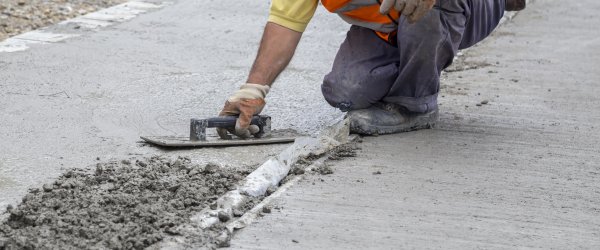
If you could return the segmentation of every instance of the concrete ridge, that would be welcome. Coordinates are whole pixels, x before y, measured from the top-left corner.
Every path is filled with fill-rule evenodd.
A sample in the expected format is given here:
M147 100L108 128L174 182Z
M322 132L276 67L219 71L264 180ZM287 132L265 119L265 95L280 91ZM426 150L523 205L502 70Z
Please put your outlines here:
M291 168L298 160L311 155L324 155L337 146L345 144L351 141L354 137L350 137L349 132L349 123L347 119L339 121L323 130L318 137L305 137L299 138L290 146L283 151L278 155L269 159L258 168L247 176L237 188L236 190L230 191L218 198L216 209L206 208L191 218L192 223L196 224L202 229L207 229L220 222L219 213L226 213L232 219L234 210L242 207L250 198L262 196L266 193L269 187L275 187L288 175ZM254 207L241 218L228 224L229 231L223 233L227 239L230 238L231 232L236 229L242 228L252 222L256 217L256 211L266 204L268 204L272 198L263 201ZM164 249L177 249L184 248L184 239L181 237L174 237L166 239L160 244L159 248ZM283 189L277 191L279 195L299 180L300 176L285 185ZM192 230L196 229L183 227L181 231ZM316 165L323 159L318 159ZM311 168L315 166L314 164L308 167Z

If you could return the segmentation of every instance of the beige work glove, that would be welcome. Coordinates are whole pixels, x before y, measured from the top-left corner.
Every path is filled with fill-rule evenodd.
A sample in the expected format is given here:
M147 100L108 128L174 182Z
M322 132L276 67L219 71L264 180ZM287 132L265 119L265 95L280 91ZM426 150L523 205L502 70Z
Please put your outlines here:
M265 97L269 91L270 87L266 85L247 83L239 87L241 88L228 98L222 110L219 114L219 116L234 116L239 115L234 129L217 128L217 132L222 139L232 139L228 132L242 138L247 138L259 132L259 127L255 125L250 125L253 116L259 114L266 104L264 100Z
M435 4L436 0L383 0L380 7L380 12L385 15L387 15L393 6L400 14L405 16L411 24L414 23L420 19L432 9Z

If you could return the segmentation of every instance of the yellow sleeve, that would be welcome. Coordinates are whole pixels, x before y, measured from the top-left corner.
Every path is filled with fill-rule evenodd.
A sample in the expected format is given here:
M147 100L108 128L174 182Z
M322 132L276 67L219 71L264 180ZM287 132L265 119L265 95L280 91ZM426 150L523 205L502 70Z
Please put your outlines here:
M272 0L268 22L269 21L299 32L304 32L309 22L313 16L318 5L318 0Z

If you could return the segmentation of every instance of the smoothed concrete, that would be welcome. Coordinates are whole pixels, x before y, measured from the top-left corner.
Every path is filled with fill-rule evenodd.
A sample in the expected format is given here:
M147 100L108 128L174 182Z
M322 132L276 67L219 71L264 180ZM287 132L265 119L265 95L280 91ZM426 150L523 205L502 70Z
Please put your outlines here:
M600 50L600 20L595 16L600 3L593 0L576 1L567 5L560 1L537 0L532 6L501 28L484 43L469 51L445 78L440 99L442 115L437 129L394 135L365 138L357 157L332 163L336 173L327 176L311 175L274 202L275 209L254 224L238 232L233 238L231 249L504 249L527 248L558 249L600 249L600 132L599 64Z

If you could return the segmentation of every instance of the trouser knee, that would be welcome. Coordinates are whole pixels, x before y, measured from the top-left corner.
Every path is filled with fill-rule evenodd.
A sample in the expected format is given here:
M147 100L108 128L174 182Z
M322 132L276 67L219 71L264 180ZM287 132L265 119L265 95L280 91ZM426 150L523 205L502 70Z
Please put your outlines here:
M388 92L398 75L397 64L390 64L372 68L358 67L343 67L344 70L334 70L325 77L321 88L325 99L330 105L343 111L347 111L367 108L380 101Z
M329 75L327 75L324 80L321 89L324 97L327 102L332 106L339 109L344 112L352 110L367 108L371 105L367 99L358 90L357 86L353 86L349 87L341 84L334 79Z

